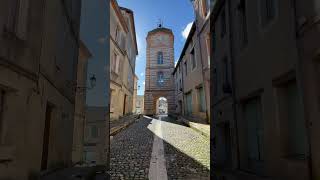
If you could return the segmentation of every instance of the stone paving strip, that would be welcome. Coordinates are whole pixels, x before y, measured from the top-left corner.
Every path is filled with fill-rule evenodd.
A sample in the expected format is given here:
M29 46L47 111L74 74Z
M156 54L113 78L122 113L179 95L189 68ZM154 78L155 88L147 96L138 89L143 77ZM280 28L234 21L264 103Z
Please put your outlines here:
M154 127L154 131L155 135L153 144L152 155L150 164L149 175L149 179L160 180L167 180L167 175L166 164L164 154L164 149L162 137L162 128L161 130L162 121L158 121L154 119L152 122L151 122Z

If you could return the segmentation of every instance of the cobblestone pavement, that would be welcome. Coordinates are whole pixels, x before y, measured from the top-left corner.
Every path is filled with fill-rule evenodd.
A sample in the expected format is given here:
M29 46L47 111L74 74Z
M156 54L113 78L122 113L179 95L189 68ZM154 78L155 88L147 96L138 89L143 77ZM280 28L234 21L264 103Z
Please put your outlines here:
M168 179L210 179L210 143L209 139L192 129L183 125L168 117L162 117L162 134L164 141L165 152L167 169Z
M153 140L153 134L147 127L152 119L142 118L138 122L133 124L123 131L114 136L111 142L110 153L110 167L112 179L148 179L148 173L152 150Z
M165 156L167 173L168 179L209 179L210 169L209 171L210 161L210 144L209 139L203 136L194 130L181 124L170 118L163 116L159 118L163 121L161 126ZM125 130L116 135L111 142L111 171L112 179L148 179L149 169L154 138L157 134L154 132L155 126L153 122L160 121L157 119L145 118L141 118L138 122L132 125Z

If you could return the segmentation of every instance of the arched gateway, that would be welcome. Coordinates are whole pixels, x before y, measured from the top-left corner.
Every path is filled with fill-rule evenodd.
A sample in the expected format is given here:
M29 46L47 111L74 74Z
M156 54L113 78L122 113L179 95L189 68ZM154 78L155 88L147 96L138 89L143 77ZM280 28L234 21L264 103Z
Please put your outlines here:
M144 103L144 114L148 115L152 115L156 114L157 104L157 100L161 97L166 98L167 104L168 114L174 113L175 109L174 96L174 82L173 78L172 73L174 69L174 36L171 30L163 27L160 24L159 27L149 32L147 36L146 63L146 71Z

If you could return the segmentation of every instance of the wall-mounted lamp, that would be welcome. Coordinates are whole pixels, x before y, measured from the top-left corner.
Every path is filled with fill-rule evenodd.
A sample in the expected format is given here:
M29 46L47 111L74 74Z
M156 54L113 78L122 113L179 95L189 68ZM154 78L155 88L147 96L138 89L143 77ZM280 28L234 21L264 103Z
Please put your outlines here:
M140 89L140 85L139 84L137 89L133 89L135 90L139 90Z
M89 86L86 86L82 87L78 86L76 87L76 91L84 91L93 89L96 85L96 78L94 74L90 77L90 82Z

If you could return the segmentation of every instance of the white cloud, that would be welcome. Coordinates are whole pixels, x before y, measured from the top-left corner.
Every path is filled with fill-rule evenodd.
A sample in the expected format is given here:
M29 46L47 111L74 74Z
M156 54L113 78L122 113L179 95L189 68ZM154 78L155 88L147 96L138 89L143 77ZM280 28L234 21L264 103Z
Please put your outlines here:
M145 81L141 84L145 85Z
M182 32L182 35L186 40L191 29L192 25L193 22L188 23L187 25Z
M143 71L141 74L140 72L140 76L144 76L144 75Z
M140 56L143 55L145 51L146 47L146 43L144 39L142 37L142 40L138 34L136 35L138 50L138 55L139 53L138 57L142 57Z

